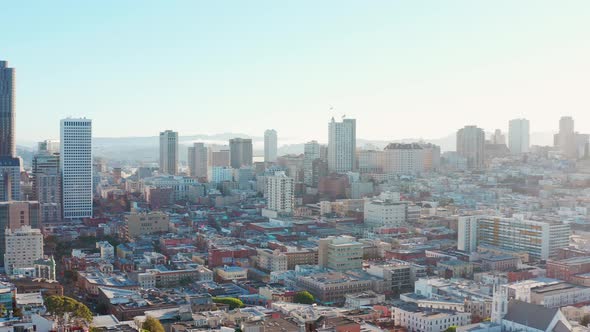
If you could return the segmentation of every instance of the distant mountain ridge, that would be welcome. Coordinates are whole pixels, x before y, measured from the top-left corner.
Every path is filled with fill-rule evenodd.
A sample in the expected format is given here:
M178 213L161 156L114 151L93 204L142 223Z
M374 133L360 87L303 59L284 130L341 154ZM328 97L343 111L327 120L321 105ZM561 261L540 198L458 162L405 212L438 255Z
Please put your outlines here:
M112 160L148 162L156 162L158 157L159 136L147 136L143 137L94 137L94 152L96 157L104 157ZM193 142L203 142L207 144L219 144L228 145L229 139L237 137L253 139L255 157L263 154L263 137L237 133L220 133L209 135L194 135L180 136L180 161L186 161L187 147ZM388 144L394 142L423 142L432 143L440 146L442 151L454 151L456 144L455 133L444 137L435 139L406 138L402 139L383 140L357 139L357 147L362 148L371 148L382 149ZM288 138L282 140L279 135L279 155L303 153L305 141ZM35 143L23 142L17 146L18 153L25 160L25 164L29 164L33 153L37 148ZM553 133L531 133L531 145L553 145Z

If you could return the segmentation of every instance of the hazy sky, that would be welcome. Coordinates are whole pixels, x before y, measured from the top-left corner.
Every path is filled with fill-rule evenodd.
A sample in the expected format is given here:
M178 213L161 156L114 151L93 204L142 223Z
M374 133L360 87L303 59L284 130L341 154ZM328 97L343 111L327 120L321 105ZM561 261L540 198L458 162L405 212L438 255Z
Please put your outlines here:
M233 132L261 135L265 128L277 128L280 137L327 140L327 123L332 115L357 117L357 137L373 139L396 139L406 137L434 138L447 135L466 124L476 124L490 131L496 128L506 129L509 118L529 117L533 132L556 130L560 115L574 115L577 129L590 133L590 1L496 1L425 1L409 0L327 1L219 1L124 1L25 1L2 1L0 7L0 57L17 69L17 136L20 141L59 137L59 119L68 116L85 116L94 119L95 136L152 136L165 129L178 130L182 135Z

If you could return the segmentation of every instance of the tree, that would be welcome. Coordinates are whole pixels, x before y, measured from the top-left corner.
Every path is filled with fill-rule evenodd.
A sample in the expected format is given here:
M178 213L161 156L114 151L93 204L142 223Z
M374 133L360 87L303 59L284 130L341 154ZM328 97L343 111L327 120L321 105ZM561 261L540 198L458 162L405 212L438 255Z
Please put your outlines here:
M590 323L590 315L587 314L583 316L580 322L581 325L587 327Z
M22 318L23 317L23 313L21 308L17 307L15 307L13 311L13 316L16 317Z
M294 303L305 304L311 304L315 303L315 299L313 295L307 291L301 291L297 293L296 293L294 297Z
M165 332L164 328L160 321L154 317L148 316L145 321L142 325L142 329L151 332Z
M45 299L45 302L47 310L57 321L58 325L62 327L74 324L81 325L89 325L93 318L91 311L86 305L70 297L53 295Z
M456 332L457 326L451 326L444 331L445 332Z
M228 305L230 310L231 310L244 307L244 304L240 299L231 297L215 297L211 300L216 303L224 304Z

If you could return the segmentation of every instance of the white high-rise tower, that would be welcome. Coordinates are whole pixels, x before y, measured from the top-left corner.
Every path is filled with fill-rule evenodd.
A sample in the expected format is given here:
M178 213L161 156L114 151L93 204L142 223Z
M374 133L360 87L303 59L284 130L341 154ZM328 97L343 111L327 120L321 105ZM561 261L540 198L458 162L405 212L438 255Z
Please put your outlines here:
M333 117L329 125L328 163L329 171L338 172L346 172L354 170L356 161L356 119L345 119L341 122L336 122Z
M278 148L277 137L277 131L273 129L265 130L264 137L264 162L275 162L277 159L277 152Z
M529 151L529 136L530 138L529 120L525 119L514 119L509 121L509 148L511 153L515 154L528 153Z
M276 172L274 175L267 178L267 209L274 211L280 214L289 214L293 212L294 206L294 179L286 176L284 172Z
M93 207L92 145L92 120L83 118L70 118L61 120L61 143L60 166L62 177L63 218L67 219L75 219L79 218L92 217Z

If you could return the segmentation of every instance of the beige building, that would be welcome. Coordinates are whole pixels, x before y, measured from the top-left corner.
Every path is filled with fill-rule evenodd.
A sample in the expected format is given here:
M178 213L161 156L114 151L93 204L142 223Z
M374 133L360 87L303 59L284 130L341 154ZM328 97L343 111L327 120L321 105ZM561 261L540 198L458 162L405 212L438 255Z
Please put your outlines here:
M6 250L4 256L4 263L6 274L11 275L15 269L24 268L33 268L36 260L43 258L43 235L39 229L33 229L29 226L24 226L16 230L7 229L5 234Z
M127 238L133 238L139 236L163 232L167 232L169 229L169 216L165 213L157 211L153 212L145 212L141 213L133 212L125 216L126 234Z
M273 251L269 249L257 249L257 266L261 269L265 271L271 272L275 272L286 271L288 268L288 260L287 256L278 249Z
M356 241L356 238L349 236L341 236L339 237L330 237L319 240L318 261L319 266L337 270L344 271L362 268L363 254L363 244Z

